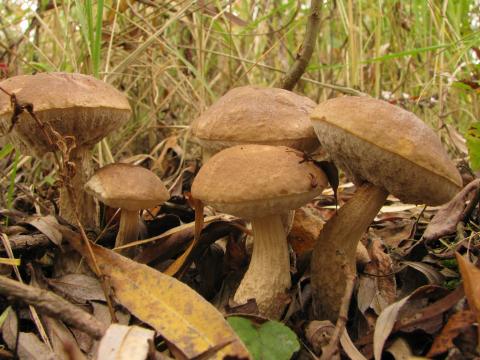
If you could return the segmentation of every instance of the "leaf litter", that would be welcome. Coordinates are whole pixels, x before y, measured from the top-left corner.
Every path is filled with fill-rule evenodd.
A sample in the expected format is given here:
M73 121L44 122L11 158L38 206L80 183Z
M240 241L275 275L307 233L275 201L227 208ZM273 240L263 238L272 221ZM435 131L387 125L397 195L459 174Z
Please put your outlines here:
M228 301L247 266L249 255L245 242L247 231L243 222L230 216L206 211L201 232L195 232L193 204L186 196L196 165L187 162L179 169L179 162L168 153L184 153L176 144L178 137L171 137L162 149L154 166L168 175L175 197L165 205L144 214L148 238L131 244L139 249L134 260L126 259L105 247L112 247L116 226L105 230L92 250L116 305L116 317L125 327L102 339L113 353L122 349L133 354L156 353L159 358L265 358L257 352L263 347L277 356L320 357L329 344L333 323L325 334L312 336L306 325L319 320L311 317L311 294L309 282L309 258L320 228L335 213L335 194L330 189L297 213L289 239L292 246L292 290L286 301L291 301L275 336L266 331L258 336L258 324L244 326L248 331L232 329L221 315L229 312L249 318L257 309L254 303L242 308L228 308ZM470 354L478 343L478 335L472 337L478 317L476 286L480 280L474 264L465 265L455 258L456 249L475 262L479 253L477 230L478 206L475 199L479 183L475 180L441 209L416 207L390 197L370 228L357 252L358 277L347 315L348 319L333 358L379 359L387 352L395 358L405 356L444 356L449 353ZM79 234L63 227L55 216L32 213L33 205L16 209L0 210L1 232L7 235L12 251L22 257L22 268L30 263L41 265L46 288L101 320L104 330L113 324L100 281L85 264L93 265ZM20 358L52 358L77 354L77 359L103 354L102 344L91 335L74 327L72 321L60 320L47 314L38 306L52 348L41 340L26 312L20 306L10 310L4 325L4 341L12 355L16 351ZM339 205L349 200L356 187L341 180L338 195ZM280 334L289 328L299 346L289 347ZM421 348L408 334L419 334L431 345ZM178 275L187 286L155 269ZM278 339L270 345L260 345L265 337ZM199 296L194 289L216 305L216 309ZM17 346L18 315L22 317ZM461 280L469 283L464 295ZM137 330L144 335L128 337ZM90 234L93 241L99 234ZM266 329L275 323L267 322ZM147 157L137 160L145 163Z

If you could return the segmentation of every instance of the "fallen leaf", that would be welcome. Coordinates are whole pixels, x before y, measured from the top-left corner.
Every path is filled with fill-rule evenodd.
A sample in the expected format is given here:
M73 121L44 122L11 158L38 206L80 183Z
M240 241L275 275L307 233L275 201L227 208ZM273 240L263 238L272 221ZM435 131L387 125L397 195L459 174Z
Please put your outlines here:
M359 351L352 341L347 331L345 330L344 330L340 338L340 343L342 347L345 352L349 357L352 360L367 360L365 356Z
M423 262L403 261L402 264L406 265L422 273L427 279L429 284L441 285L444 281L444 277L441 273L431 266Z
M429 292L435 291L439 287L432 285L427 285L417 289L408 296L390 305L382 311L377 320L374 332L373 344L374 350L374 356L375 360L380 360L381 358L383 347L393 328L400 312L406 303L411 299Z
M406 340L400 337L395 340L392 344L386 351L387 352L391 354L395 360L410 360L412 355L413 355L410 346Z
M426 357L433 357L442 354L447 351L454 347L453 340L466 328L473 325L476 320L475 314L469 310L464 310L459 312L452 315L440 333L435 339Z
M149 351L149 342L153 341L155 335L154 331L137 326L128 326L116 324L112 324L107 330L100 343L97 355L97 359L108 360L142 360L146 359Z
M401 243L405 240L410 238L412 233L413 228L415 224L415 221L411 219L400 219L396 221L390 221L386 222L386 225L378 229L370 229L374 234L382 239L384 244L390 248L398 248Z
M468 301L471 310L473 311L477 318L477 322L480 322L480 269L473 264L468 261L462 256L458 253L456 253L456 258L459 265L459 269L463 280L463 286L465 291L465 295Z
M92 300L105 301L105 296L98 279L94 278L94 277L82 274L68 274L59 278L51 279L46 279L49 285L55 289L58 292L81 303Z
M296 334L289 328L285 325L279 322L271 320L259 325L254 324L248 319L236 316L228 317L228 321L246 345L255 360L289 360L295 352L299 350L300 346Z
M59 224L56 219L53 215L41 216L35 215L27 218L24 222L34 227L39 231L49 238L55 245L60 246L62 241L62 235L55 226Z
M295 213L292 227L288 236L288 240L296 254L299 256L309 251L312 251L316 241L325 222L320 215L319 211L315 208L306 206L296 210Z
M435 240L443 236L455 233L457 224L462 220L466 206L466 202L471 195L471 193L478 190L480 186L480 179L476 179L463 188L453 199L443 206L439 210L428 225L422 237L427 241Z
M46 344L40 341L36 335L32 333L20 332L18 330L18 321L16 313L13 311L9 311L6 319L2 327L2 336L9 349L13 351L17 349L17 354L20 360L55 360L59 359ZM17 335L18 337L18 347L17 344Z
M378 315L390 304L395 301L396 295L396 283L394 274L393 263L389 255L384 253L382 241L375 237L371 244L369 251L371 261L366 265L359 279L359 288L357 296L358 306L361 312L365 313L367 309L372 308Z
M221 344L228 344L211 356L216 359L222 359L226 356L235 356L241 359L250 358L248 352L235 333L222 316L219 311L188 286L173 278L145 265L137 263L112 251L97 245L91 244L96 261L101 270L103 275L107 277L118 301L135 316L142 321L150 325L187 357L192 358L200 355ZM88 255L79 235L62 225L61 230L63 235L73 247L83 254Z

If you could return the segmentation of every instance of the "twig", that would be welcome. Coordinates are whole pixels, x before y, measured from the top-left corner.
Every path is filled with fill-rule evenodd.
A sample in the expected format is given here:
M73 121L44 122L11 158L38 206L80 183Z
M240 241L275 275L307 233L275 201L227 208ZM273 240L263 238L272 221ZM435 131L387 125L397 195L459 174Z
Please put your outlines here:
M48 237L43 234L33 234L31 235L17 235L9 236L10 247L13 251L30 250L41 247L49 246L53 244ZM0 252L6 252L5 247L0 243Z
M314 50L320 26L320 9L322 4L322 0L311 0L310 14L308 18L306 29L305 38L300 51L294 63L283 79L281 87L287 90L292 90L303 74L309 62Z
M335 354L338 350L338 346L340 338L345 328L346 323L348 319L348 311L354 287L356 276L352 269L345 263L344 268L346 275L346 281L345 292L341 302L339 313L334 332L327 347L325 349L320 359L321 360L327 360L332 359Z
M9 279L4 276L0 276L0 293L8 297L12 297L23 302L34 306L40 312L59 319L72 326L88 334L96 339L100 339L106 331L106 326L87 312L70 303L59 296L49 291L22 284L20 282Z

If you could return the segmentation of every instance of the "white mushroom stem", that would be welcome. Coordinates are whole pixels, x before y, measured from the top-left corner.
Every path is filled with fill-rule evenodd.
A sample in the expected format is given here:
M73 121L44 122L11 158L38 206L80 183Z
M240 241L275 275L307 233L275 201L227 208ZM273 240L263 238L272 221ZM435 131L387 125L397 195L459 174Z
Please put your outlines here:
M260 314L270 318L279 318L285 307L285 293L291 287L289 254L286 236L281 215L272 215L264 217L252 219L251 223L254 236L254 246L251 261L249 267L234 296L234 301L240 304L246 303L250 299L254 298L258 306Z
M71 152L69 160L75 165L75 174L69 180L75 199L71 199L64 185L60 190L60 197L59 202L60 216L72 224L76 226L74 207L75 203L77 211L80 221L84 227L90 228L94 228L98 226L98 212L97 205L93 197L84 190L84 185L93 173L91 152L88 148L82 147Z
M139 211L133 211L122 209L121 214L119 228L116 239L115 244L115 248L129 243L138 240L139 233L140 229L139 222Z
M385 189L366 183L357 189L355 194L324 226L316 243L312 254L311 265L311 281L313 293L315 319L329 320L335 323L337 319L340 304L345 291L346 281L345 266L349 267L351 271L355 271L355 257L357 245L363 235L385 202L388 195Z

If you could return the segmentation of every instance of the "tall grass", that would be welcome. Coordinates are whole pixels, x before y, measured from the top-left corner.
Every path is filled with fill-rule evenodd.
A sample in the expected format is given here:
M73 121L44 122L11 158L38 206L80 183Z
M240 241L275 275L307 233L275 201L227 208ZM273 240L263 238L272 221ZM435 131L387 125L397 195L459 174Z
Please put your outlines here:
M0 62L8 65L8 75L49 70L60 70L90 73L106 80L127 92L134 109L134 119L112 139L112 157L117 158L140 153L149 153L166 135L186 133L180 125L186 125L227 89L244 84L278 85L284 73L293 62L303 39L310 1L302 0L238 0L230 3L217 0L130 1L76 0L40 1L40 9L32 10L37 1L3 0L0 4ZM478 0L339 0L323 2L322 21L317 46L306 73L295 90L319 101L343 92L358 91L399 103L428 121L450 142L445 125L452 125L461 132L480 117L477 83L480 73L476 48L480 44Z

